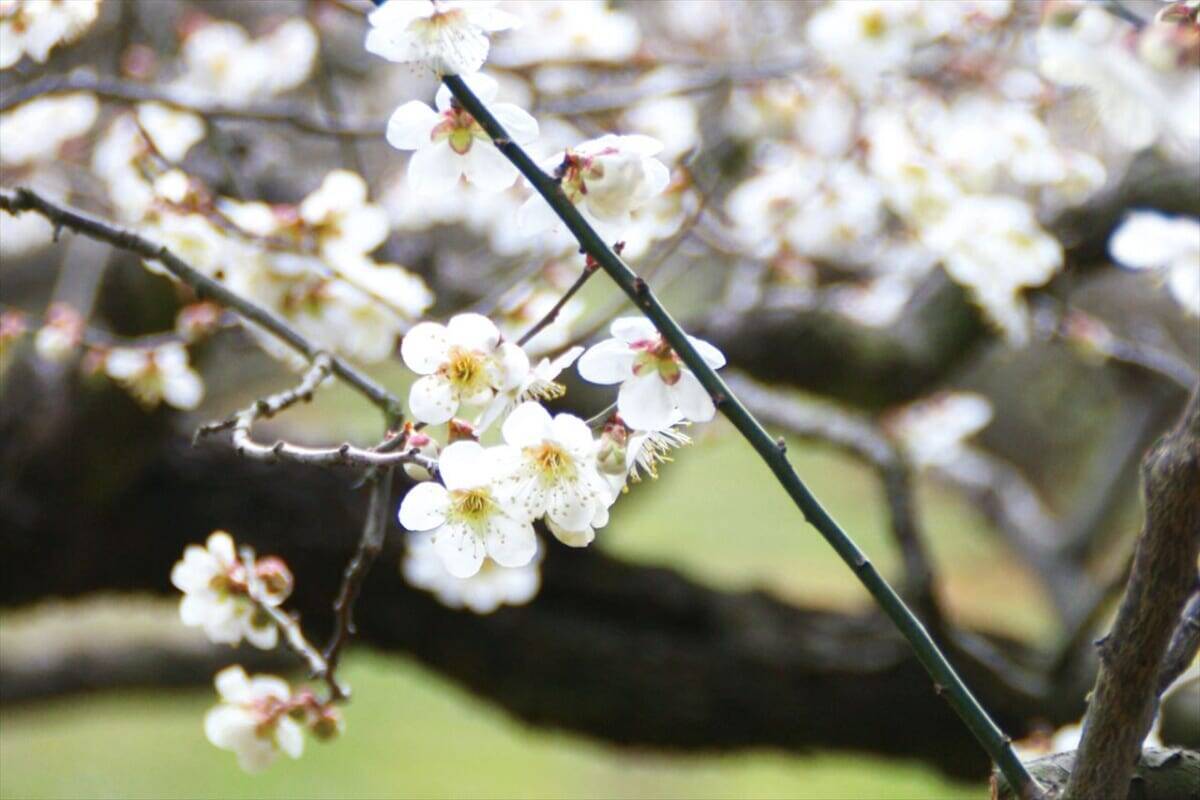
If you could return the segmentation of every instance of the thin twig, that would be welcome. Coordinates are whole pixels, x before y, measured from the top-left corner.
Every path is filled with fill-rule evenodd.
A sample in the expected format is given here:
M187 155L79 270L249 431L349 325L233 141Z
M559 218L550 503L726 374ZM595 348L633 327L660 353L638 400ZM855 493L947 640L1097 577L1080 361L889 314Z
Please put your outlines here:
M189 286L202 298L209 298L235 311L247 320L264 328L312 363L323 351L276 313L237 294L218 281L205 275L189 265L164 246L148 240L133 231L120 228L86 214L49 201L28 188L18 188L12 192L0 190L0 210L16 215L26 211L32 211L44 217L58 230L66 228L157 262L183 283ZM402 405L399 399L369 377L339 357L330 356L333 374L382 410L393 427L402 417Z
M177 110L195 113L209 120L232 120L284 124L307 134L345 138L378 138L387 127L383 121L348 123L327 122L311 115L300 106L292 103L268 102L243 107L197 101L180 94L124 80L73 74L47 76L23 85L0 97L0 113L18 105L46 95L80 91L90 92L103 101L132 103L157 102Z
M357 551L345 570L340 590L334 605L335 629L323 654L328 667L326 678L332 687L336 686L335 675L341 656L350 637L355 631L353 616L354 606L365 579L382 548L391 515L390 497L392 482L392 468L386 468L377 475L371 487L366 519ZM345 698L344 692L333 699Z
M750 410L763 422L781 427L799 437L830 444L872 466L878 475L885 491L893 537L901 554L905 570L905 594L918 604L928 619L939 619L940 615L933 590L934 573L919 525L912 495L911 469L896 447L873 422L828 405L806 402L760 385L740 374L728 374L725 379Z
M303 659L308 665L311 677L325 679L331 694L331 699L338 699L346 695L344 690L334 679L325 657L305 636L297 618L284 611L269 601L267 592L255 570L255 554L252 548L244 545L239 553L246 579L247 595L255 603L256 607L268 615L283 635L287 646Z
M316 78L321 108L326 122L336 129L342 128L343 107L339 97L331 63L329 49L324 37L320 37ZM353 170L360 175L366 175L362 158L356 142L351 137L340 137L338 143L343 167ZM318 12L316 5L321 0L309 0L307 13L315 22Z
M927 625L934 629L947 651L1014 697L1033 703L1048 690L1046 681L1010 659L983 637L969 634L950 625L942 613L935 592L935 573L930 555L925 545L915 501L911 467L904 455L873 421L825 404L804 401L786 393L767 388L737 373L726 375L726 380L750 410L766 423L778 426L801 438L829 444L865 462L874 469L884 490L891 530L904 564L904 593L918 609Z
M912 647L936 686L1022 797L1039 798L1045 794L1018 759L1009 740L966 687L926 629L848 535L823 508L791 466L784 451L732 392L721 377L705 362L682 329L649 288L605 243L561 190L558 183L539 168L530 156L517 144L459 76L445 76L444 84L556 213L584 249L638 306L706 389L714 403L758 453L805 516L847 564Z
M586 283L597 270L597 265L589 259L580 275L549 310L515 342L518 346L523 346L556 320L562 310L571 299Z
M319 353L295 387L258 400L251 406L220 421L206 424L197 429L193 438L195 442L203 437L236 427L243 415L258 419L268 419L300 402L310 402L316 389L329 377L332 371L332 363L328 353Z
M559 98L550 98L537 104L534 110L541 113L568 115L586 114L626 110L640 100L674 94L685 94L712 89L724 83L750 83L784 76L796 72L812 61L810 56L804 55L783 58L772 62L739 64L735 63L712 66L681 75L669 83L642 83Z

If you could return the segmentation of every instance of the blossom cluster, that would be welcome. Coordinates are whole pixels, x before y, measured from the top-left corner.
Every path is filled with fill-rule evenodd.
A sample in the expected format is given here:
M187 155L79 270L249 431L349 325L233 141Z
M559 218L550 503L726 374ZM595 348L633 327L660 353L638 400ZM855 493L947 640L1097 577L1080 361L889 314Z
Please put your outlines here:
M58 161L103 120L90 160L101 191L119 219L234 293L271 311L316 347L366 365L403 363L408 420L397 440L426 458L403 468L411 483L395 512L407 537L402 576L446 605L482 614L533 601L549 548L590 546L625 492L690 441L686 429L715 417L714 397L658 327L643 316L620 317L586 349L573 328L588 307L570 288L580 273L579 247L556 212L512 165L512 147L526 151L597 234L640 268L692 235L711 251L762 266L753 280L788 297L820 297L862 325L889 325L936 269L961 286L1011 344L1029 339L1024 291L1050 282L1067 261L1052 222L1110 188L1139 152L1152 148L1169 161L1200 154L1200 87L1192 12L1172 11L1138 31L1091 4L1053 0L1031 30L1013 0L851 0L756 7L804 56L805 69L728 81L729 102L716 111L701 107L671 67L649 70L631 86L629 102L590 118L524 110L586 94L595 68L670 60L641 34L645 19L675 33L672 46L754 62L771 31L746 32L714 3L667 2L615 9L601 0L386 0L366 18L365 51L442 77L456 76L506 130L496 141L446 85L394 107L378 134L405 156L401 168L376 180L361 167L306 173L303 185L257 202L221 185L197 164L196 147L217 133L188 103L246 110L305 85L322 54L313 18L274 19L253 35L238 24L194 13L180 23L178 58L163 70L175 102L141 102L102 118L98 97L82 92L38 98L0 116L0 168L23 182L64 196L72 182ZM136 339L98 336L70 306L52 305L32 340L42 359L64 362L77 354L86 373L106 376L144 405L196 409L206 390L187 349L226 323L214 305L188 302L170 333ZM293 578L283 562L240 554L227 533L188 548L170 576L183 595L180 618L217 643L277 647ZM206 736L251 771L302 753L305 729L322 738L342 728L333 701L233 666L216 676L221 703L205 720ZM1109 241L1113 262L1158 276L1185 309L1200 314L1200 223L1146 211L1130 214ZM943 393L890 415L885 425L916 467L944 469L968 452L966 441L991 422L991 406L979 395ZM95 18L98 1L0 0L0 69L73 40ZM462 227L483 241L499 266L488 275L409 257L407 233L438 234L441 227ZM506 265L515 274L527 264L537 272L466 312L427 318L436 301L422 274L475 293ZM693 156L714 130L731 136L735 154L718 168L731 185L710 210ZM564 396L569 369L585 382L611 388L612 405L590 419L548 405ZM3 252L23 252L51 240L51 226L28 215L1 218ZM1104 135L1080 139L1055 110L1067 102L1100 114ZM268 330L241 323L262 350L297 369L305 363ZM23 314L0 314L0 365L29 327ZM709 342L688 339L708 370L723 368L726 357ZM170 275L161 263L146 260L150 273Z
M1094 3L1052 2L1024 48L1008 47L1002 40L1024 36L1022 6L1007 0L942 3L854 0L821 6L805 22L805 39L818 64L801 79L790 77L735 91L731 122L754 147L758 171L730 193L726 206L739 241L772 264L777 277L811 284L823 273L843 278L831 294L840 309L864 324L890 325L921 280L936 266L967 290L987 316L1016 345L1028 340L1029 320L1021 292L1046 283L1064 266L1063 248L1047 224L1062 210L1085 202L1110 185L1137 151L1157 144L1165 156L1190 162L1200 150L1200 76L1192 67L1198 50L1194 19L1159 18L1138 32ZM1082 143L1074 133L1078 118L1054 113L1068 101L1081 103L1079 114L1098 113L1106 134ZM970 78L967 88L949 82L952 77ZM930 80L939 71L947 81Z
M184 625L201 628L212 642L235 646L244 640L257 648L272 649L279 643L279 627L267 610L279 607L293 591L293 577L284 562L274 557L257 558L245 548L239 553L231 536L222 530L210 534L204 547L191 544L171 571L171 581L183 594L179 611ZM305 729L323 741L340 734L344 726L340 711L328 700L322 700L309 689L294 690L282 679L269 675L248 676L240 665L229 666L217 674L214 682L221 701L204 718L205 735L214 746L234 752L241 768L253 773L269 767L281 753L297 759L303 753Z
M45 63L54 47L77 40L95 21L99 12L100 0L0 0L0 70L14 66L25 56L39 63Z

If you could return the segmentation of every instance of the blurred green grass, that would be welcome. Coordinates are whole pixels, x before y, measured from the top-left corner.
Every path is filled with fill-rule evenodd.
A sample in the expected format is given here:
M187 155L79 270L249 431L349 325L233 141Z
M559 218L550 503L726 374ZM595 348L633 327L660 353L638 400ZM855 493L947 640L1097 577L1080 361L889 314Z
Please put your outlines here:
M240 774L231 756L205 743L200 719L214 700L212 691L110 693L0 712L0 797L563 797L973 798L986 796L985 787L951 783L923 766L856 755L818 753L801 756L759 752L724 755L672 756L614 749L562 732L531 729L402 658L355 653L346 671L359 699L347 708L348 731L338 743L312 743L301 762L278 764L262 776ZM615 508L612 523L600 536L601 546L630 559L672 566L700 580L725 588L762 586L795 601L847 608L868 602L849 572L803 520L752 453L724 424L716 424L663 471L659 482L638 484ZM955 497L931 487L921 487L921 506L947 603L957 617L1021 636L1045 636L1047 615L1034 585L987 531L979 517ZM889 539L878 486L869 471L830 450L793 444L789 453L815 492L886 574L894 575L899 562Z
M210 692L121 692L0 713L0 796L7 798L94 798L583 797L944 798L983 797L983 788L951 783L922 767L844 755L815 755L798 758L772 754L671 757L610 749L561 732L530 730L406 660L356 653L344 672L361 699L347 708L349 722L346 734L333 744L309 743L301 761L277 764L265 773L253 777L239 772L231 754L209 747L200 729L203 712L214 702Z

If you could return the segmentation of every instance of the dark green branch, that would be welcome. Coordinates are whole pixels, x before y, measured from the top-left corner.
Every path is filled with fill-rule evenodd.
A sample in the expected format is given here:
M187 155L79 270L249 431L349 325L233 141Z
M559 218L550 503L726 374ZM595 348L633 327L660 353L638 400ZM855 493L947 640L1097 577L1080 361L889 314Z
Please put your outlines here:
M458 76L445 76L444 83L462 105L486 131L496 145L547 202L578 241L584 252L591 256L645 314L708 391L715 404L759 454L804 515L847 564L912 647L934 682L937 693L942 694L1007 778L1027 798L1043 797L1042 790L1017 758L1008 739L974 698L921 623L858 547L823 508L788 462L782 442L775 441L732 393L721 377L704 362L685 333L645 283L612 251L565 196L557 182L541 170L523 149L511 140L504 128Z

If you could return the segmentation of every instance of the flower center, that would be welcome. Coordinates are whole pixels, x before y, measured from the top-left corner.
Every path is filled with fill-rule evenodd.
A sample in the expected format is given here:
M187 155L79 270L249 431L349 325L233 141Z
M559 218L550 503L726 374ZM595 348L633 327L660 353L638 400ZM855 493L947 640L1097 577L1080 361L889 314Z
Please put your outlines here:
M494 504L489 490L485 488L475 488L467 490L455 490L451 492L451 510L454 517L472 524L480 523L490 515Z
M487 134L471 115L461 108L456 106L442 112L442 121L433 128L430 135L432 141L446 140L455 153L462 155L467 153L476 139L487 140Z
M657 372L666 385L673 385L679 381L682 372L681 361L678 355L662 337L658 336L651 339L634 342L630 346L634 351L639 351L633 363L633 374L640 375L650 372Z
M484 359L481 353L459 347L451 347L447 362L442 366L442 372L451 383L461 391L468 394L483 388L487 379Z
M864 15L861 20L861 30L865 38L872 39L877 39L883 36L887 30L887 25L883 13L877 10Z
M554 482L559 480L573 477L575 473L574 461L570 455L558 445L550 442L545 442L533 447L525 448L525 452L535 465L541 477L548 482Z

